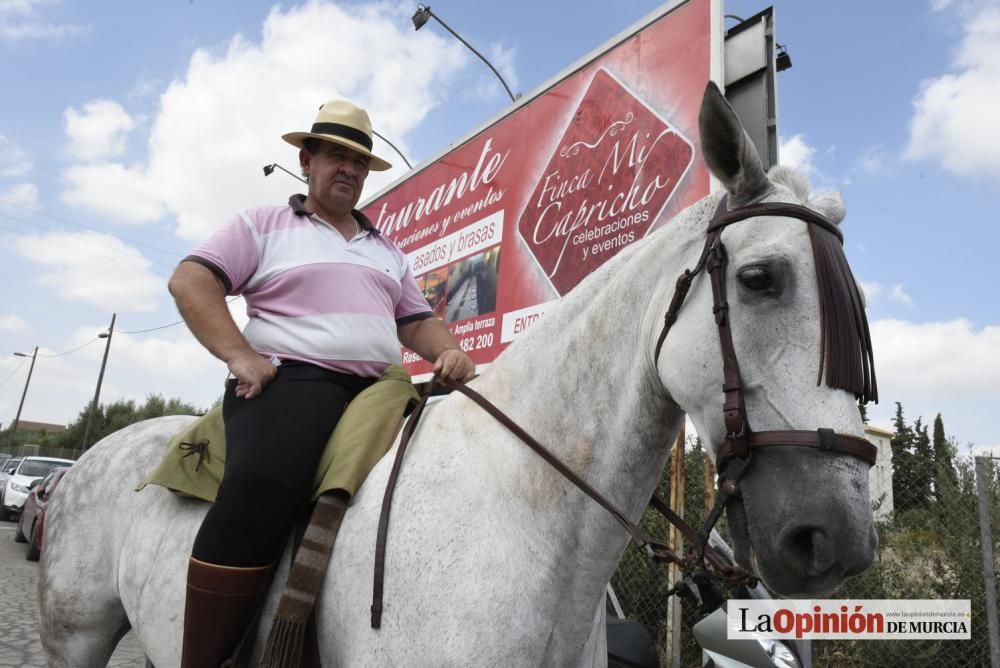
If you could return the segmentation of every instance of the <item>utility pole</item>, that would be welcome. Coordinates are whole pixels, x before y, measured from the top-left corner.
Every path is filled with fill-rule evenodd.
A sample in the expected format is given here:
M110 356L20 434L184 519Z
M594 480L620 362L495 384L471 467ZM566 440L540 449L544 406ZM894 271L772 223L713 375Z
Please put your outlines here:
M31 356L31 363L20 402L14 422L11 428L11 432L8 445L8 449L13 453L15 436L18 426L21 413L30 382L34 364L37 355L38 347L36 346ZM14 352L14 356L27 357L27 354Z
M102 383L114 328L117 313L113 313L108 332L99 334L99 338L107 338L106 345L101 365L94 397L89 413L82 444L82 451L86 452L90 432L94 416L96 412L98 405Z

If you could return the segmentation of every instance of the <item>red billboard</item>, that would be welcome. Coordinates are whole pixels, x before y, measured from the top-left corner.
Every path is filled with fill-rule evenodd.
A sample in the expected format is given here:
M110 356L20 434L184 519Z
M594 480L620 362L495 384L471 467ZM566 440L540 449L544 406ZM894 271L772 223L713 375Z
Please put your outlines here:
M541 315L548 306L625 247L640 240L685 207L709 193L709 171L697 159L697 116L704 87L712 72L713 54L721 37L713 37L717 0L687 0L644 22L618 41L415 173L393 185L363 207L364 213L407 254L425 297L478 366L487 364ZM404 349L404 364L417 381L430 371L430 365Z

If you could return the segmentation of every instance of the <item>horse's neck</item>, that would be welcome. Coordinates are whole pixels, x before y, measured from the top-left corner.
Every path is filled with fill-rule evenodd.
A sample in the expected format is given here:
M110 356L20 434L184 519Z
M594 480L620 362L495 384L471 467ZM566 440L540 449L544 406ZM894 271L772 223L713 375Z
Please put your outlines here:
M632 518L637 518L652 492L684 414L667 398L649 354L649 320L645 315L652 301L662 301L664 276L679 273L680 269L665 266L663 253L655 250L672 244L652 239L641 246L627 249L567 296L495 362L474 386ZM579 558L617 559L625 539L607 541L608 532L616 526L607 512L580 494L563 494L570 485L524 445L507 446L516 463L498 468L508 494L555 501L533 509L533 518L551 525L538 527L551 539L554 529L571 527L563 537L579 551ZM587 554L587 531L602 537L592 554ZM481 411L470 404L465 410Z

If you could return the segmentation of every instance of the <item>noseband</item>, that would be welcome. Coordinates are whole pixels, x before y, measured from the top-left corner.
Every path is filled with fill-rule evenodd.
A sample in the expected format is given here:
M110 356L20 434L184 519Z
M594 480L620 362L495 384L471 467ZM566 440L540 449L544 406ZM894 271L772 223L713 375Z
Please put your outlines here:
M694 279L703 269L707 269L711 282L713 298L713 311L718 330L722 356L725 398L723 408L726 437L717 454L716 463L721 478L727 477L733 484L741 476L752 449L769 446L803 446L847 454L874 466L878 450L865 439L837 433L827 427L812 431L788 430L753 432L748 421L739 364L733 343L726 289L726 271L728 259L721 237L722 231L729 225L757 216L782 216L795 218L835 235L842 245L844 237L836 225L818 213L804 206L784 203L762 203L745 206L727 211L727 197L723 196L708 227L705 244L696 268L686 271L679 277L655 348L654 361L658 363L660 352ZM739 471L724 477L723 470L734 459L742 463L734 468ZM720 489L724 489L720 478Z

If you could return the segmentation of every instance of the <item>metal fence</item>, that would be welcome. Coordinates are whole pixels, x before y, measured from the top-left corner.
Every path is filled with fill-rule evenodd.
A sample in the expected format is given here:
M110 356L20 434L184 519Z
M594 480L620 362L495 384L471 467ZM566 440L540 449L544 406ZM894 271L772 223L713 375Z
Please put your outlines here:
M697 606L675 597L674 604L680 604L678 632L671 633L669 601L665 594L671 587L667 566L652 563L631 545L626 551L611 582L625 616L642 622L651 632L656 640L662 666L690 666L701 666L701 651L691 632L691 628L699 619ZM696 438L688 438L683 459L683 510L680 514L693 526L700 527L705 516L706 486L712 486L712 481L706 482L706 457ZM639 524L649 535L659 537L667 536L669 529L665 518L648 509ZM663 499L671 499L671 466L667 465L655 492ZM728 538L725 517L715 526L723 536Z
M12 449L0 449L0 454L10 454L15 457L34 456L40 456L77 460L83 452L79 449L73 448L62 448L27 444L23 444Z
M833 598L876 599L970 599L972 612L970 640L891 640L813 641L813 666L1000 666L1000 640L997 636L996 611L997 584L995 575L1000 556L1000 461L957 456L946 466L930 472L914 468L894 470L891 507L887 507L885 498L875 500L879 545L873 566L865 574L849 579ZM665 567L650 564L637 550L628 548L611 582L626 616L643 622L657 638L662 666L701 666L701 652L689 631L699 616L694 606L682 603L679 642L674 650L668 638L668 604L664 594L669 587ZM689 438L684 458L684 518L699 527L703 516L706 483L704 451ZM665 521L648 511L640 524L653 535L666 535ZM669 496L669 466L656 491L665 497ZM725 536L724 519L719 527ZM989 585L994 597L987 595Z

